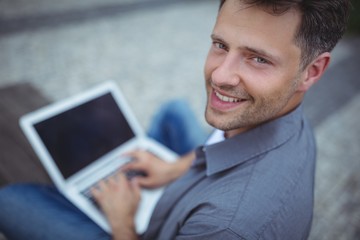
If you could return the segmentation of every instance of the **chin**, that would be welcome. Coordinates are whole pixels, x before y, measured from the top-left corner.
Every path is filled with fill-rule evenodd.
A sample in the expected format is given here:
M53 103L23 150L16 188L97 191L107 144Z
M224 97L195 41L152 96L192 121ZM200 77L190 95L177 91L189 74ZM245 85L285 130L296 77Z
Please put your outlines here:
M217 112L212 109L208 107L206 110L205 117L206 120L208 124L217 129L219 129L225 131L229 130L227 126L228 125L227 123L231 120L227 119L230 118L224 115L226 114L218 112Z

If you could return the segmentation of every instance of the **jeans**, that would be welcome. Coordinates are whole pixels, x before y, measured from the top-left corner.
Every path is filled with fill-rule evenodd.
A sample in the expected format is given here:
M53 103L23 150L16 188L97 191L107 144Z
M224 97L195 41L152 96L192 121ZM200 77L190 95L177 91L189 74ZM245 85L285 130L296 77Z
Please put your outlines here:
M111 239L110 235L104 231L70 202L54 187L35 184L15 184L0 189L0 231L9 239L30 239L34 240L41 239L61 240L68 239L84 240L99 239ZM149 130L149 136L167 146L174 151L181 155L190 151L204 142L207 134L203 130L188 106L183 100L174 100L163 106L154 118Z

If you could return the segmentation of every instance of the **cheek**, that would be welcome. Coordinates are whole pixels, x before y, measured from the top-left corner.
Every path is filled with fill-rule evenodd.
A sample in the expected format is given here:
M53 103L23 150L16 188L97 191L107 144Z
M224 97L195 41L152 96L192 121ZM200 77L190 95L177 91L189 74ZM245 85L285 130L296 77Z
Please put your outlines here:
M206 59L204 69L205 79L210 81L212 73L217 69L217 67L221 65L222 59L222 58L211 52L213 51L210 50Z
M212 66L213 64L211 60L211 58L208 54L208 57L207 57L205 62L204 69L205 80L209 80L210 78L213 67Z
M279 104L284 101L288 101L291 96L293 95L294 91L293 82L294 80L289 79L285 81L273 81L273 84L268 84L260 89L259 87L257 90L258 92L260 97L261 97L267 101L272 102L276 101Z
M244 85L249 92L255 95L265 95L263 96L269 95L276 94L285 90L285 89L289 89L290 85L292 85L293 77L292 75L278 69L273 69L261 70L263 71L258 70L254 71L253 69L249 68L245 69L241 72L243 72L242 77Z

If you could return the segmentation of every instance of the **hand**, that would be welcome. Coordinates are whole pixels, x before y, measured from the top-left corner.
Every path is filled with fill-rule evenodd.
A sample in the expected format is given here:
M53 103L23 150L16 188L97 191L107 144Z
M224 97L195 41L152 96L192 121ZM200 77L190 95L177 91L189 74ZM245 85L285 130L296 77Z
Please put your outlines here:
M146 176L137 176L136 178L140 186L147 188L156 188L167 184L181 176L190 166L192 161L195 157L194 153L188 155L177 161L173 162L167 162L160 159L152 153L146 151L138 150L127 153L126 156L132 157L134 160L125 165L121 169L121 171L126 171L131 170L142 171L146 173Z
M119 173L114 176L100 182L97 187L92 189L92 194L107 218L113 231L114 239L136 239L135 227L134 220L136 211L141 197L139 185L136 180L128 181L123 173Z

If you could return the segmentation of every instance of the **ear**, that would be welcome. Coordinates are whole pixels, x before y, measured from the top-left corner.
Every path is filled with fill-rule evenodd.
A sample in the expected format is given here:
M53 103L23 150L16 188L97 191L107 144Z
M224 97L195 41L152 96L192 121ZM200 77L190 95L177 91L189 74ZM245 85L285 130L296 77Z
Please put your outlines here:
M307 66L303 73L303 78L298 88L299 91L305 92L314 84L319 80L329 65L331 57L331 55L329 52L325 52L320 55Z

